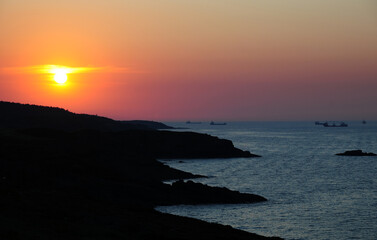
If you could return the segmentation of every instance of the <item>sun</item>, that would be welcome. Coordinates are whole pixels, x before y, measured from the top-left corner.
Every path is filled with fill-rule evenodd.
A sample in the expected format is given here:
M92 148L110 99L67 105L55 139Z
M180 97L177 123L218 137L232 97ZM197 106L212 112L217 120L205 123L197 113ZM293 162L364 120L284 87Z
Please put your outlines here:
M48 74L49 78L48 76L49 81L54 81L56 86L68 86L69 84L68 82L67 84L68 77L72 74L86 72L93 71L98 69L100 68L80 67L72 67L60 65L41 65L39 66L35 66L31 67L33 70L37 72L37 73Z
M66 69L54 69L53 73L54 75L54 81L59 84L64 84L67 80L68 79L67 74L68 71L64 70Z
M66 71L63 70L65 69L57 69L54 74L54 81L59 84L64 84L67 80L68 79Z

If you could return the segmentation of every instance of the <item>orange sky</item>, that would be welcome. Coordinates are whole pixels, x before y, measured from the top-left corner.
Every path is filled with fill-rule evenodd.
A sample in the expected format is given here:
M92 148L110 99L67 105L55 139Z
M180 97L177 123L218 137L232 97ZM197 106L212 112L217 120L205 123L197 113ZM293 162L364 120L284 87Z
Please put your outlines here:
M72 111L102 115L118 119L191 120L377 120L377 6L375 0L319 0L313 1L291 0L219 0L213 1L193 0L187 1L165 0L161 1L131 0L86 1L82 0L51 1L47 0L1 0L0 5L0 100L62 107ZM53 82L51 74L29 71L33 66L59 65L75 68L93 69L68 74L67 84L60 86Z

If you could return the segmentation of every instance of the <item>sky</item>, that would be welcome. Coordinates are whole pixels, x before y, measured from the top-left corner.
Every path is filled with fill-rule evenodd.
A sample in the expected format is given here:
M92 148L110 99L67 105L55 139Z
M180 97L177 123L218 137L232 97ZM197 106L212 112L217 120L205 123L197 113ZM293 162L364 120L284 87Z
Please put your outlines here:
M369 0L215 0L69 0L61 1L39 0L0 0L0 100L61 107L77 113L96 114L120 120L143 119L162 121L208 121L213 120L230 121L377 120L377 1ZM67 69L67 81L63 84L56 83L52 71L46 71L49 65Z

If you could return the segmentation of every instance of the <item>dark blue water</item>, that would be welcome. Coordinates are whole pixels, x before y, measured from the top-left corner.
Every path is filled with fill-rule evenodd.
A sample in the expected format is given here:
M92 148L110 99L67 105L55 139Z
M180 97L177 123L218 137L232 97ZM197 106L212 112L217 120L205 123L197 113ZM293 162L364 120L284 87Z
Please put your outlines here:
M225 126L211 126L207 123L195 125L187 125L183 123L168 123L176 127L190 127L192 131L202 132L232 140L237 147L263 156L262 158L238 159L185 160L183 164L176 161L166 162L172 167L193 173L211 176L211 178L194 180L213 186L224 186L238 191L258 194L268 198L269 202L254 204L185 206L158 207L159 211L230 225L236 228L268 236L278 236L288 239L377 239L377 157L343 157L333 155L346 150L358 149L377 153L377 122L369 122L364 125L358 122L350 122L348 128L327 128L315 125L311 122L245 122L243 123L229 123Z

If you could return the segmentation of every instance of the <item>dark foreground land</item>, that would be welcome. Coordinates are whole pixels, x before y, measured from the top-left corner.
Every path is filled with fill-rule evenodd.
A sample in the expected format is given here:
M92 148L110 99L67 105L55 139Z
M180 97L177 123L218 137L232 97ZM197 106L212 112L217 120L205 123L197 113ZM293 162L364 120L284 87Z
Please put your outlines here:
M44 127L45 117L50 121L55 119L54 114L58 109L0 102L0 239L16 240L21 239L147 239L267 239L267 238L221 225L208 223L198 220L156 212L153 208L159 205L227 203L249 203L265 201L263 197L251 194L244 194L223 188L215 188L192 182L178 181L171 185L163 184L162 180L195 178L199 176L173 169L155 160L157 158L170 158L251 157L251 154L234 148L231 142L206 135L190 133L180 133L153 130L150 124L146 127L140 122L127 123L114 121L110 119L99 119L106 122L105 126L98 123L95 116L83 115L90 122L85 126L84 120L78 124L75 119L83 116L64 115L72 124L63 121L61 125L54 123L50 126ZM13 119L9 109L13 106L17 107ZM47 109L53 114L46 114ZM44 117L40 119L41 112Z

